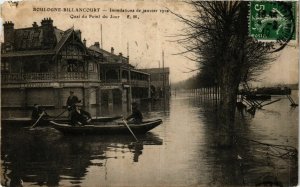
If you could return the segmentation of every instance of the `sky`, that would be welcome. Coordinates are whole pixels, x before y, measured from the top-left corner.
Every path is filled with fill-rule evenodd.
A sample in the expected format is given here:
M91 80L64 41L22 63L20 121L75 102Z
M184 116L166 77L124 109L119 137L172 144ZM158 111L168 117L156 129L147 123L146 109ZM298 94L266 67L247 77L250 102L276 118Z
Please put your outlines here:
M95 43L93 42L101 42L101 24L102 26L102 37L103 49L109 51L113 46L116 54L121 53L126 56L129 55L130 63L138 68L149 68L162 67L162 51L164 51L164 65L171 68L170 78L171 82L178 82L194 75L197 72L187 73L190 69L196 69L198 65L193 62L180 55L174 55L184 50L182 47L171 40L176 40L176 35L180 34L184 26L172 13L168 12L168 9L188 17L192 12L191 7L184 3L177 1L157 1L152 0L146 1L137 0L127 1L116 0L92 1L87 1L83 2L75 0L69 1L36 1L25 1L19 2L17 6L13 4L5 3L1 6L1 14L2 21L10 21L14 22L16 28L31 27L32 23L37 22L39 26L41 21L44 17L52 17L54 26L62 30L66 30L72 27L82 30L82 38L87 39L87 47ZM262 77L262 83L298 83L298 74L299 48L294 44L277 54L278 60L274 62ZM110 12L115 9L126 11L135 11L133 12ZM97 10L95 12L78 12L80 7L83 11ZM104 15L109 18L103 18ZM1 23L1 31L3 29Z

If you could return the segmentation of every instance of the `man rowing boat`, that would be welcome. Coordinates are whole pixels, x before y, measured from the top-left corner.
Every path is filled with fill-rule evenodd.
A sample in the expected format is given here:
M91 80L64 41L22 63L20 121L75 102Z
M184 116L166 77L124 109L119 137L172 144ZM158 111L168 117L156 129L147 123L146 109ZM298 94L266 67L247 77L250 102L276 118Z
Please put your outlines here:
M133 102L132 105L132 114L127 117L126 120L130 123L142 123L143 117L142 113L139 111L138 106L136 102Z
M38 104L34 104L34 109L32 111L31 119L36 120L39 118L40 118L41 115L43 115L43 117L49 117L49 115L41 108L40 107Z
M72 110L70 114L71 124L73 126L82 126L90 123L92 118L91 117L90 113L81 109L81 105L78 103L77 103L73 106L75 106L74 110Z

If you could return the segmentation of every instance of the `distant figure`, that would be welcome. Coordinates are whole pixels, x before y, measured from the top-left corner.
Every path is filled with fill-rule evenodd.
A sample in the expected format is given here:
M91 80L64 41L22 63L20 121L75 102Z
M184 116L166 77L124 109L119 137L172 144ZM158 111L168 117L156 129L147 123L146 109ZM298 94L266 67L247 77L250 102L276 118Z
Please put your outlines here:
M70 111L74 109L75 108L75 104L78 103L82 102L80 101L82 100L79 100L77 96L75 96L73 91L70 91L70 95L67 100L66 105L68 110Z
M42 110L38 104L34 104L34 108L32 112L31 119L36 120L42 115L44 116L42 117L49 117L49 115L43 110Z
M137 103L133 102L132 105L132 114L127 117L126 120L130 122L131 123L141 123L143 119L143 116L141 112L139 111Z
M73 106L75 106L74 110L72 110L70 115L71 121L71 125L74 126L78 125L80 126L85 125L91 122L91 117L90 113L87 113L89 112L83 110L79 104L80 103L77 103Z

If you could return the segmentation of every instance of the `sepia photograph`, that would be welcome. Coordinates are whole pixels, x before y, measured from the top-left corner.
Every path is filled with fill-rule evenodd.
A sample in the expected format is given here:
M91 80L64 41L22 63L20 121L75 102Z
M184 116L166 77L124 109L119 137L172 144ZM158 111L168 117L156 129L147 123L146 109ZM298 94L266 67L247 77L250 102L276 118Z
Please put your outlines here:
M83 187L160 187L253 186L298 186L299 110L299 1L204 1L182 0L84 0L20 0L8 1L1 1L0 37L1 47L1 186L10 187L44 186Z

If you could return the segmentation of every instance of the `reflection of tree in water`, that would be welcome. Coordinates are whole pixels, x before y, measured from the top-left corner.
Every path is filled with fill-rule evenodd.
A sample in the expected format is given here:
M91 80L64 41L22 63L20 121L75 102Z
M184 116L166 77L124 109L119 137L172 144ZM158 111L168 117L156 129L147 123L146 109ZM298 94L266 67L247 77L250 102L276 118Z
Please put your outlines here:
M61 180L69 180L73 185L80 184L87 174L87 168L93 165L101 167L104 166L107 159L105 152L117 145L121 146L115 150L122 154L128 150L127 152L133 152L133 161L138 161L138 157L142 154L142 149L131 149L129 150L127 146L131 143L133 137L127 136L60 136L61 134L50 128L46 130L37 129L33 131L25 130L17 131L14 129L10 132L5 132L2 138L2 151L1 158L4 162L2 166L4 174L3 179L7 176L8 179L2 180L2 185L6 186L10 183L15 186L23 181L33 183L37 185L57 186ZM150 144L161 145L163 141L151 133L137 137L142 141L148 142ZM97 159L97 164L91 161ZM44 133L40 131L48 131Z
M255 132L249 128L252 120L251 116L247 116L237 115L235 126L236 131L233 133L235 136L235 144L231 147L225 148L221 148L217 145L216 134L218 126L217 111L214 101L206 99L192 98L190 104L200 108L200 118L204 120L205 127L206 153L207 157L212 164L211 181L210 185L268 185L273 184L273 186L289 185L295 185L297 182L298 171L297 170L297 151L287 146L278 146L263 144L252 140L259 140L263 141L266 137L260 137L259 133Z

